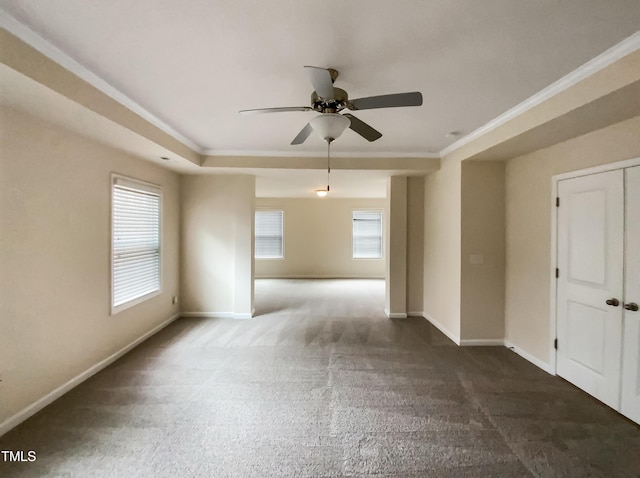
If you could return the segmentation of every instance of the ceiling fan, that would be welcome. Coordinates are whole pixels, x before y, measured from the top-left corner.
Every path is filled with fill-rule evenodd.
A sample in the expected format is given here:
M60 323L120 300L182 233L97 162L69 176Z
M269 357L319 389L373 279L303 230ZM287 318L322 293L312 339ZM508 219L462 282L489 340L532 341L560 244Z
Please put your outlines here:
M339 114L345 108L353 111L371 109L422 105L423 100L421 92L410 92L367 97L350 100L346 91L333 85L339 74L336 69L305 66L305 70L315 90L311 95L311 106L266 108L241 110L241 114L253 114L302 111L316 111L322 114L310 121L298 134L290 144L295 145L302 144L315 129L322 139L330 143L338 137L348 127L369 141L374 141L380 138L382 134L366 123L349 113Z

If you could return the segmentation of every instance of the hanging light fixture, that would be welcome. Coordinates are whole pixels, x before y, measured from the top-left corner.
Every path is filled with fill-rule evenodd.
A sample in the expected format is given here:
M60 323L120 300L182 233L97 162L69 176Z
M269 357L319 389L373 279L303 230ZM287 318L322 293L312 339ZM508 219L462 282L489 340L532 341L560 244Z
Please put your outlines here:
M339 137L350 124L350 120L345 116L335 113L323 113L312 119L309 124L310 124L314 131L316 131L321 138L328 143L330 143Z

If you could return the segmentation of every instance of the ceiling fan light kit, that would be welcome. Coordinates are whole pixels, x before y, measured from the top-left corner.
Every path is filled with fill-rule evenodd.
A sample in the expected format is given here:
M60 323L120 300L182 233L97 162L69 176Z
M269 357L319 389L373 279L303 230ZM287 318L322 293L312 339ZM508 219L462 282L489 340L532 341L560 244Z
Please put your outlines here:
M348 127L367 140L371 142L380 138L382 134L366 123L351 114L338 114L345 108L353 111L368 109L414 106L421 106L423 102L422 94L418 92L410 92L368 97L350 100L346 91L333 86L334 81L338 78L339 73L336 69L305 66L305 70L314 90L311 95L311 106L265 108L241 110L241 114L250 114L303 111L317 111L321 114L309 122L292 141L291 145L302 144L308 137L312 131L316 131L324 141L331 142L338 138L342 133Z
M350 126L351 122L347 117L336 113L326 113L317 116L313 119L309 123L313 129L320 137L320 138L329 143L340 137L346 128Z

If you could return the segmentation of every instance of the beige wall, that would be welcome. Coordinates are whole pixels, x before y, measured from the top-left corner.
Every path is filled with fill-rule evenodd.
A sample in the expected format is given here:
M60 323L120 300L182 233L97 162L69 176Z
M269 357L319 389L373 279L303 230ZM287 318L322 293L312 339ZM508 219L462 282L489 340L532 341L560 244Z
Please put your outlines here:
M462 166L462 214L461 277L461 325L460 336L462 343L471 343L475 340L494 340L500 344L504 336L505 241L505 163L488 161L463 161Z
M506 286L505 309L506 339L527 353L545 363L550 360L551 346L554 332L550 331L550 260L551 238L550 224L551 218L551 177L556 174L640 156L640 117L631 119L545 149L508 161L506 169Z
M326 277L345 278L384 278L385 270L384 259L352 259L352 211L363 209L385 209L385 199L357 199L324 197L326 198L256 198L256 210L284 210L284 259L255 259L255 273L258 278Z
M387 239L385 243L385 267L386 271L385 292L385 312L389 318L406 318L407 292L406 288L407 272L407 176L391 176L387 182L387 220L385 226L385 235Z
M407 294L407 312L413 315L422 315L423 305L423 283L424 267L423 263L424 247L423 239L424 237L424 186L425 180L423 176L417 176L407 178L407 282L406 286Z
M460 338L461 230L461 162L456 160L443 160L439 171L426 175L424 190L424 298L424 314L433 323L451 337Z
M0 296L0 423L139 338L177 313L179 308L170 299L178 293L179 223L179 181L176 174L12 110L0 108L3 150L0 159ZM163 189L162 294L110 317L110 172L115 172L160 185Z
M232 316L240 318L248 318L253 308L253 223L255 203L255 177L242 175L199 175L201 176L182 176L181 272L182 310L188 315Z

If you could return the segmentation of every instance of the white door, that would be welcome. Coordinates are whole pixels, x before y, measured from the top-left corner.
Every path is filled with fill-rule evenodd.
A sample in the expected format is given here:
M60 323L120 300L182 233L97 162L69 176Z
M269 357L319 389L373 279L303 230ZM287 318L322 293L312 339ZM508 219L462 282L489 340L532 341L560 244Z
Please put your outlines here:
M558 186L559 206L557 219L558 249L557 253L559 273L557 292L557 373L587 392L615 409L620 410L620 381L621 377L623 265L624 243L624 170L617 170L608 172L559 181Z
M640 424L640 311L636 310L640 302L640 166L625 169L625 178L626 214L625 221L625 294L623 360L622 390L621 413Z

